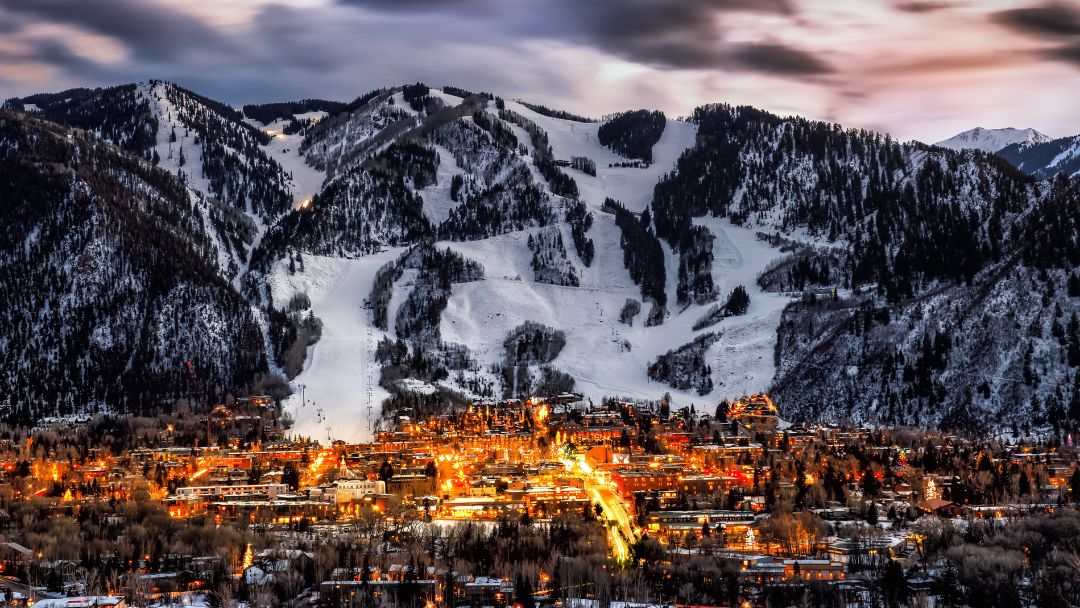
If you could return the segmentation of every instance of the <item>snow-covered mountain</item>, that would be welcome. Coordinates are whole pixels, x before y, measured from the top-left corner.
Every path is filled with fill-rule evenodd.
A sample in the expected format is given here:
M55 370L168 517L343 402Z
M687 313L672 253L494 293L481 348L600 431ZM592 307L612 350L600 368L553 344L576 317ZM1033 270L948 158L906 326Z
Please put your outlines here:
M94 136L36 118L0 110L0 232L0 364L4 370L0 384L0 401L12 404L15 415L24 422L44 413L63 414L98 411L149 412L195 393L186 369L189 362L209 394L249 385L268 368L259 323L250 303L228 282L214 225L229 219L173 175Z
M749 392L772 389L785 416L869 419L972 427L977 413L1002 425L1057 426L1079 416L1080 280L1075 274L1080 229L1068 203L1080 188L1075 183L1046 186L984 152L899 143L886 136L724 104L700 107L686 123L640 109L597 121L481 93L418 84L378 89L347 104L312 100L250 107L250 116L165 82L28 97L38 119L8 111L2 120L44 125L59 121L116 144L106 149L173 185L152 222L197 250L221 290L202 309L229 311L229 325L166 323L166 342L171 351L205 353L220 390L239 390L258 377L281 376L306 390L286 400L302 434L356 439L368 435L379 414L436 409L471 399L578 391L590 399L670 397L675 405L708 405ZM49 384L47 374L30 375L25 362L12 367L0 398L47 412L47 401L31 398ZM148 408L144 392L70 397L71 407ZM62 279L31 274L6 295L28 290L59 301L70 297ZM180 314L174 306L146 303L124 313L137 326ZM233 351L205 352L221 340L238 341L250 355L239 372ZM160 394L190 395L186 375L159 380ZM60 339L22 306L20 324L49 340ZM8 243L37 242L34 227L13 222ZM33 149L0 142L13 163L32 161ZM64 334L93 334L98 315L82 309L78 328ZM118 343L117 358L143 363L131 341ZM34 199L34 206L59 205L66 195L59 191ZM84 342L74 341L71 355L94 361ZM18 337L0 344L11 353L24 351ZM116 277L140 274L134 261ZM109 381L122 372L96 370ZM168 240L138 245L152 251ZM14 247L3 260L22 260ZM60 162L77 172L78 159Z
M955 150L968 149L980 150L986 152L996 152L1010 145L1036 144L1051 141L1050 137L1030 128L1024 129L1009 128L989 129L978 127L958 134L950 138L936 143L937 146Z
M997 152L997 154L1024 172L1041 179L1050 179L1058 175L1064 175L1070 177L1080 175L1080 136L1072 136L1041 143L1013 144Z

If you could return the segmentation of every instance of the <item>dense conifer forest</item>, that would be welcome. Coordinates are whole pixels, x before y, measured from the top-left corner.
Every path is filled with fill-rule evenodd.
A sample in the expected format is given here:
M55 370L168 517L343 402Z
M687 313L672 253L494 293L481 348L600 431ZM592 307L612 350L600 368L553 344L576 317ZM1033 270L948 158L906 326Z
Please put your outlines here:
M661 111L637 110L616 114L601 125L598 131L599 142L627 158L641 160L647 163L652 163L652 148L660 139L666 127L667 119Z
M184 365L190 360L210 396L251 387L267 367L259 327L248 303L219 273L211 232L198 208L204 204L175 177L92 136L32 118L0 112L0 174L5 179L0 207L5 235L0 246L0 326L5 327L0 350L6 378L0 385L0 399L17 405L16 415L27 422L43 411L64 414L104 408L143 412L170 407L174 399L198 397Z
M570 287L590 281L610 234L618 234L621 260L642 299L629 299L618 316L624 324L658 325L694 306L693 332L722 331L725 319L753 312L747 287L714 283L721 242L707 215L759 230L761 239L786 252L759 275L756 287L796 298L780 313L772 394L792 417L865 418L986 430L972 411L985 412L1019 434L1040 428L1070 428L1080 421L1080 292L1076 178L1038 181L994 155L899 143L885 135L728 105L702 106L690 117L697 135L636 214L613 199L596 208L594 180L583 193L577 182L616 168L595 166L588 153L554 148L540 117L575 120L557 111L529 106L531 119L489 94L453 89L440 93L423 84L376 89L347 104L310 100L247 107L243 112L166 82L97 89L79 89L9 100L3 152L9 199L41 202L7 209L8 344L30 341L35 349L3 349L9 361L5 390L31 409L152 408L194 390L178 356L206 372L206 392L235 390L276 372L288 377L298 370L307 346L318 339L320 322L301 300L273 302L268 282L275 271L301 274L311 256L362 257L395 245L413 252L377 273L369 302L374 326L400 334L408 352L394 356L386 385L414 373L424 381L468 368L478 393L497 394L483 383L465 347L442 343L438 323L452 284L484 275L466 258L423 243L508 238L518 231L532 281ZM289 175L268 151L269 136L245 120L292 121L309 111L327 114L297 131L297 155L326 178L317 195L296 208ZM659 112L631 111L599 124L601 144L642 163L672 123ZM563 372L532 363L526 373L501 371L505 390L567 385ZM403 314L391 315L391 299L407 269L422 274L429 285L402 293ZM46 389L42 357L69 365L57 385ZM119 393L115 383L137 364L145 369ZM82 273L56 265L61 258L95 270ZM70 148L53 144L71 127ZM701 391L704 377L678 384ZM674 370L676 350L660 362ZM148 275L177 277L166 285ZM448 107L446 94L465 100Z

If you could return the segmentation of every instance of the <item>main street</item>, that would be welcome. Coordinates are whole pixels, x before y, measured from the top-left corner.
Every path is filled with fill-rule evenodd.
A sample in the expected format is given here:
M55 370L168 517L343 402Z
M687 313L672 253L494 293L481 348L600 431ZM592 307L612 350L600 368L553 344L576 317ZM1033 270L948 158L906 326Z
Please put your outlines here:
M588 488L595 502L602 507L602 515L609 524L609 540L618 561L624 561L630 558L630 545L637 541L637 533L634 527L632 518L628 514L626 506L620 495L607 484L597 483Z
M601 517L607 521L609 542L616 559L621 562L630 558L630 547L639 539L628 509L620 494L578 455L575 459L565 458L560 459L570 472L577 475L583 482L584 489L589 493L593 501L601 507Z

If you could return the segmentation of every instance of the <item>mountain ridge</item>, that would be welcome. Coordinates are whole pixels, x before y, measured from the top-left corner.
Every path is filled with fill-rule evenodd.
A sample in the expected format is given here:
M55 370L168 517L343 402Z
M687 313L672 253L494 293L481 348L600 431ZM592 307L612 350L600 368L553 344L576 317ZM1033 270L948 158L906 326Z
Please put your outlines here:
M1014 128L987 129L980 127L976 127L939 142L933 145L956 150L965 149L974 149L986 152L996 152L1011 145L1023 145L1044 143L1054 139L1031 128L1020 129Z
M6 179L2 205L7 244L0 256L0 274L3 278L3 325L4 399L13 404L14 415L25 422L44 412L67 414L85 411L144 412L187 395L187 376L182 365L189 361L213 395L225 387L250 385L266 368L258 326L246 301L236 292L217 266L217 252L198 196L171 175L86 133L4 111L0 111L0 174Z
M190 193L215 274L237 294L216 297L214 307L244 305L251 316L237 327L259 328L261 347L242 378L214 382L234 391L259 376L282 372L332 402L316 416L290 396L300 432L319 435L330 422L346 437L363 436L356 412L385 397L388 416L402 407L435 408L441 402L575 388L594 398L617 395L652 400L669 391L679 404L772 388L786 416L965 426L960 406L1001 417L1001 423L1040 429L1072 423L1070 401L1078 398L1072 365L1050 365L1054 357L1071 363L1074 263L1067 257L1048 266L1026 254L1032 238L1067 252L1075 224L1058 210L1074 194L1073 185L1041 183L993 155L896 142L886 136L721 104L699 107L686 123L644 111L622 113L603 122L582 123L491 95L416 85L382 88L349 104L283 117L275 104L270 125L165 82L37 97L35 116L80 124L152 166L156 159ZM551 361L506 361L501 341L528 322L566 336L566 345ZM1001 312L987 302L1023 301L1013 308L1020 332L998 326L1002 358L969 348ZM746 314L714 315L718 301L740 285L750 293ZM366 283L372 290L361 298L384 309L381 328L361 305L339 307L336 297L358 298ZM617 117L621 152L604 145L598 132ZM973 336L971 342L926 322L928 318L951 319ZM186 376L165 383L173 396L195 398ZM685 351L698 369L653 363ZM971 359L994 382L962 380ZM57 110L64 107L94 98L96 113ZM2 397L17 401L22 381L16 376ZM1023 284L1040 298L1018 301ZM180 164L176 148L201 162ZM448 275L431 264L451 263L458 270ZM152 308L135 315L146 323Z
M1059 175L1071 177L1080 175L1080 134L1035 144L1014 144L999 150L997 154L1025 172L1040 179L1051 179Z

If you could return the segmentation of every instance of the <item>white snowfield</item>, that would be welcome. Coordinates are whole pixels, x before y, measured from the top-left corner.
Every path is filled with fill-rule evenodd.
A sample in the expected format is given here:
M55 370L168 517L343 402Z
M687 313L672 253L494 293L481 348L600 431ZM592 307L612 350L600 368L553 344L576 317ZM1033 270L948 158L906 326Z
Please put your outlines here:
M593 159L597 166L597 176L593 177L568 167L563 169L577 181L582 201L597 210L608 196L619 201L629 210L639 212L651 203L654 187L661 177L671 169L682 152L693 145L697 130L694 124L669 119L660 140L653 148L653 164L646 168L624 167L608 167L613 163L622 163L628 160L600 144L597 133L602 123L584 123L553 118L535 112L517 102L506 101L507 108L533 121L547 132L556 159L568 160L573 156L584 156ZM523 129L515 128L515 134L525 143L529 138ZM487 110L497 115L496 107L492 103Z
M605 395L655 400L668 391L676 404L701 406L766 388L775 373L773 348L781 311L790 300L786 296L764 293L756 286L756 276L780 253L757 239L752 229L734 226L725 220L711 218L698 221L714 232L714 278L722 299L735 285L744 284L752 298L748 314L727 319L712 327L694 333L691 326L709 310L707 305L672 310L672 315L662 326L644 327L647 303L631 327L618 322L619 313L628 298L640 300L640 290L623 267L618 235L605 234L597 244L596 273L583 273L581 287L566 287L533 282L526 233L514 233L481 241L441 243L485 266L486 280L455 285L440 327L444 341L466 344L483 367L503 361L503 341L509 331L529 320L565 331L567 345L551 365L574 376L577 390L598 403ZM665 384L648 380L646 367L664 352L678 347L709 331L718 331L722 337L708 352L716 389L707 396L675 390ZM674 303L673 285L668 298Z
M1052 138L1034 129L1018 129L1014 128L988 129L979 127L961 133L935 144L935 145L956 150L967 149L974 149L989 152L996 152L1010 145L1017 143L1023 144L1044 143L1052 140Z
M784 254L757 238L755 229L732 225L726 218L698 218L694 223L709 228L715 236L713 269L714 281L722 302L736 285L744 285L752 299L747 314L722 320L714 329L720 331L721 339L710 351L715 389L713 402L720 401L716 397L731 399L768 389L776 370L774 352L776 337L782 311L792 298L787 295L762 291L757 283L757 276L772 262Z
M363 306L369 296L375 275L382 265L400 256L402 249L390 249L358 260L304 255L304 271L289 275L287 260L275 265L270 281L274 302L287 302L295 293L306 293L311 301L313 313L323 322L322 336L318 343L308 351L303 370L292 383L295 393L285 401L285 409L295 417L293 434L321 440L330 437L352 441L368 440L380 413L380 403L390 395L379 386L379 368L374 359L375 347L385 333L371 325L371 312Z
M643 326L651 304L645 302L632 327L618 322L618 316L627 299L641 300L640 287L634 284L624 266L619 232L612 215L598 211L606 196L620 200L632 211L640 212L651 202L653 186L695 140L695 125L671 120L654 151L654 164L648 168L612 168L607 165L626 160L597 143L598 123L580 123L546 117L508 100L507 107L535 121L548 132L556 157L587 156L597 162L596 178L567 168L578 184L583 199L593 211L594 223L589 235L597 248L592 267L585 267L577 255L568 226L560 225L569 257L580 279L580 288L535 283L527 241L534 229L476 241L438 243L484 265L485 280L455 285L440 324L443 341L467 345L484 376L491 364L503 361L503 341L510 330L529 320L565 331L567 344L552 365L574 377L577 390L598 403L606 395L655 400L670 391L676 407L693 404L708 411L720 400L766 389L775 373L773 350L781 312L789 297L761 292L756 283L757 275L782 254L756 238L753 228L738 227L723 219L705 218L696 221L715 233L713 277L721 304L734 286L742 284L752 297L749 312L696 332L691 327L712 305L695 305L681 311L676 302L677 259L665 243L669 317L660 327ZM323 327L322 339L310 349L303 370L291 384L296 392L287 402L287 409L297 417L294 432L304 436L360 441L370 437L368 412L377 419L381 401L389 395L378 386L379 372L373 349L385 333L372 327L370 310L363 308L378 268L401 254L398 248L360 259L341 259L304 255L305 270L289 276L286 261L276 266L271 280L274 302L286 303L293 293L306 292ZM712 330L723 337L707 351L715 389L707 396L681 391L648 379L646 369L658 356ZM437 184L422 190L426 212L434 221L445 217L455 203L448 198L448 180L460 170L446 149L438 149L441 159ZM394 318L415 277L415 271L406 271L395 287L389 310L389 337L393 337ZM300 386L309 403L302 407ZM431 391L431 386L416 386L417 391Z
M299 151L304 136L297 134L286 134L283 130L288 121L278 120L265 127L257 121L247 121L252 125L270 134L273 138L264 149L284 170L292 179L288 182L293 198L294 206L298 207L319 192L326 177L325 173L309 165ZM296 115L299 120L320 119L326 116L327 112L310 112Z
M442 146L435 145L439 158L439 165L437 171L436 183L429 186L419 191L424 201L424 211L429 220L436 224L446 221L453 209L458 203L451 199L451 182L454 176L465 173L462 169L458 167L451 152Z

